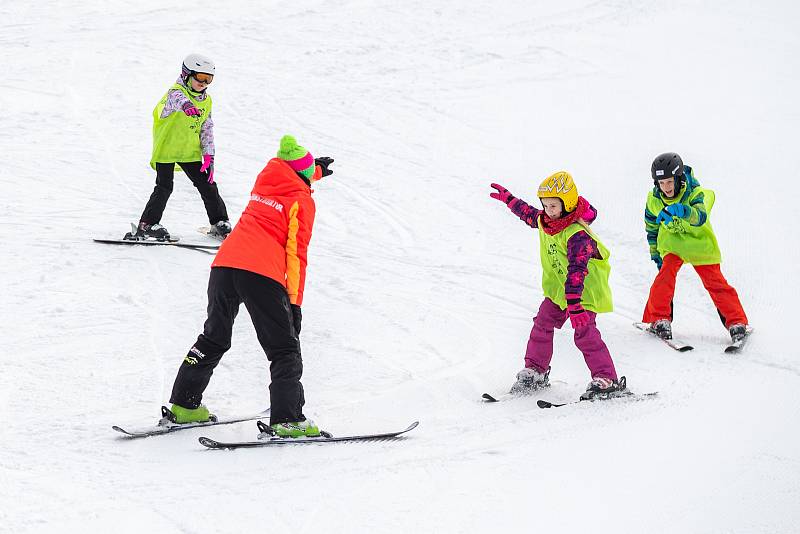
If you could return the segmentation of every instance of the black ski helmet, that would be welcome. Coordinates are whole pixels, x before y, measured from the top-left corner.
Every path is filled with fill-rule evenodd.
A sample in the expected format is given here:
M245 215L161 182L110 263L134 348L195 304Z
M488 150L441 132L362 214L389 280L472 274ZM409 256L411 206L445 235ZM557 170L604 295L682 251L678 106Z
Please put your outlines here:
M651 167L651 175L655 186L659 186L657 181L670 178L675 178L676 182L676 190L679 190L682 186L685 178L684 173L684 165L680 156L676 153L672 152L668 152L657 156L654 160Z

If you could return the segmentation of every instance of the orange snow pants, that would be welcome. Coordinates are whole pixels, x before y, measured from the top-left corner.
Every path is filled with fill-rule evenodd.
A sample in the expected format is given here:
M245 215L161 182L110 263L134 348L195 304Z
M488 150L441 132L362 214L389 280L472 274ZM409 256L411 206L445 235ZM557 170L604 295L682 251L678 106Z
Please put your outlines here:
M727 329L734 324L749 324L736 290L728 284L721 272L719 263L712 265L698 265L694 266L705 288L709 293L720 314ZM667 254L663 259L663 263L651 287L649 296L643 316L643 322L652 323L658 319L671 319L671 304L674 294L677 274L684 262L681 258L673 254Z

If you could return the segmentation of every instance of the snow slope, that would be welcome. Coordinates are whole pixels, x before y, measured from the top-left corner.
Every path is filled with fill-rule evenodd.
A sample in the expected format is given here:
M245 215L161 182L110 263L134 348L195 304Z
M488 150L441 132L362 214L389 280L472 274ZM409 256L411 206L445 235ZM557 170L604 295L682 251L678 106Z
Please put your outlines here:
M794 342L798 255L795 222L800 39L794 27L800 13L796 2L510 1L487 4L448 2L197 2L182 6L144 0L136 2L0 2L0 48L4 67L0 90L0 237L3 241L0 373L0 438L0 532L235 532L283 529L341 532L580 532L600 528L617 532L787 533L800 531L799 351ZM422 423L405 441L222 452L201 450L197 436L252 440L257 429L250 423L135 441L120 440L109 426L153 422L169 395L175 371L203 324L210 256L187 249L98 246L90 237L121 235L142 211L155 177L149 166L151 109L178 74L180 60L191 51L210 55L219 67L213 86L218 182L232 217L244 208L254 177L276 150L281 134L292 133L315 154L335 157L335 174L315 186L318 209L304 310L303 346L308 415L336 434L401 428L417 418ZM601 212L595 227L611 250L616 311L598 321L620 371L635 391L660 391L656 400L539 410L532 399L481 405L480 393L505 391L520 368L532 317L541 299L537 236L487 194L494 180L532 201L539 181L561 167L572 171L582 192ZM723 272L738 290L756 332L744 355L721 354L727 335L691 267L680 274L675 329L697 349L680 355L635 330L653 274L641 220L653 156L677 150L718 197L712 218L724 255ZM267 364L244 309L235 328L234 346L216 372L204 399L218 414L250 412L266 405ZM549 400L573 400L590 378L568 327L557 333ZM188 181L179 174L163 223L175 234L198 239L195 228L206 223L202 204Z

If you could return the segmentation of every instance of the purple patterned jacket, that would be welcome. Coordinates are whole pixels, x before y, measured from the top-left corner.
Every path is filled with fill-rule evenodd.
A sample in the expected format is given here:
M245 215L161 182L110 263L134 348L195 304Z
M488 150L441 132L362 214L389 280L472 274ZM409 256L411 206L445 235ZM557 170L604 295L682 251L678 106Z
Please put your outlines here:
M567 245L567 251L568 271L565 286L565 294L581 295L583 291L585 278L588 273L588 263L591 258L600 258L597 242L585 231L579 231L569 238ZM538 217L543 211L528 204L521 199L517 198L509 203L510 210L531 228L538 228ZM591 224L597 218L597 211L593 206L589 206L588 216L585 212L583 219L587 224Z

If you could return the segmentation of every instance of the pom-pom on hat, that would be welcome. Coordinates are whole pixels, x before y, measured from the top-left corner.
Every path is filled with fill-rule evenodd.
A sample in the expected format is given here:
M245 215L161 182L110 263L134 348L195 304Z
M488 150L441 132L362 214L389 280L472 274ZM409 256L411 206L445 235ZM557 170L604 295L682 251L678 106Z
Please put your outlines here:
M290 166L294 170L302 175L310 181L313 179L315 171L315 162L313 157L309 151L303 147L299 145L294 137L290 135L284 135L280 142L280 148L277 154L277 157L287 162Z

